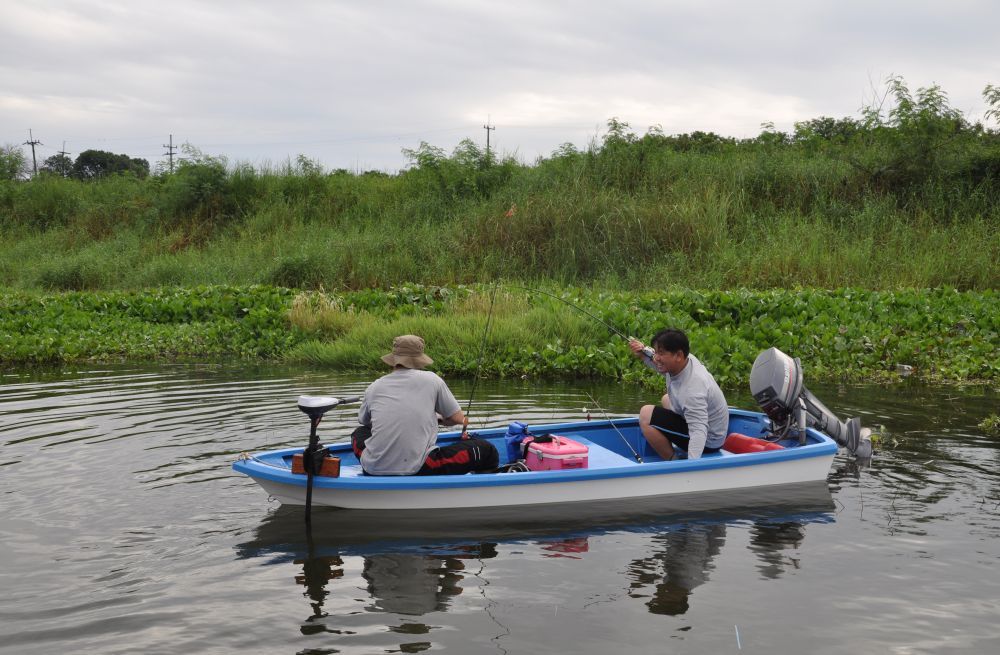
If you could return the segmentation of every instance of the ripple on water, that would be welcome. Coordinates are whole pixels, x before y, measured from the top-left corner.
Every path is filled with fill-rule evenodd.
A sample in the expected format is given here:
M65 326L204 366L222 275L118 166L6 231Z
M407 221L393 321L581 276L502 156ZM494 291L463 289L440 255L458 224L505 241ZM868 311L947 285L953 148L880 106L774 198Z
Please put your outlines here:
M1000 447L976 427L988 408L1000 406L993 391L809 385L833 411L886 426L886 447L867 467L838 455L820 506L799 501L782 505L749 493L742 505L717 512L685 506L685 500L612 518L560 520L526 514L440 529L432 523L321 512L311 541L304 537L301 511L269 504L260 489L228 468L238 452L302 444L309 427L293 401L300 394L357 395L369 379L289 366L106 367L0 376L0 649L18 653L365 652L448 649L457 652L556 652L663 651L722 652L736 648L735 627L747 651L841 653L845 638L874 652L992 652L1000 642L995 616L1000 590ZM516 380L478 383L471 411L474 426L500 426L514 419L537 423L628 415L658 395L624 385L550 384ZM327 442L348 437L357 407L351 406L327 418L322 427ZM466 409L472 381L452 381L456 395ZM745 391L727 393L732 403L749 407Z

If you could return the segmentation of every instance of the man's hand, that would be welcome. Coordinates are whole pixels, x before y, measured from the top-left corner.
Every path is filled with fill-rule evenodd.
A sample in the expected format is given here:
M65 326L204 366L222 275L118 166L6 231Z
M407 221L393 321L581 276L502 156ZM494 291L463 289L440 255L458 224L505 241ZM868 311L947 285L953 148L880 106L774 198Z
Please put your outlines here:
M653 349L647 346L640 341L634 338L630 338L629 342L629 346L635 356L640 359L646 358L653 359L654 353Z

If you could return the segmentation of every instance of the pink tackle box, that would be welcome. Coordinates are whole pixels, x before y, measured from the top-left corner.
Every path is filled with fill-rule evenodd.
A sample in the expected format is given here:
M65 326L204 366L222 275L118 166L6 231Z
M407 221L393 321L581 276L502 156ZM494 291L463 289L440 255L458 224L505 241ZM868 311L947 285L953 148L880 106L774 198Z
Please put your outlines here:
M527 437L523 440L526 445L525 454L525 463L531 471L580 469L588 468L588 459L589 447L567 437L552 434L542 437Z

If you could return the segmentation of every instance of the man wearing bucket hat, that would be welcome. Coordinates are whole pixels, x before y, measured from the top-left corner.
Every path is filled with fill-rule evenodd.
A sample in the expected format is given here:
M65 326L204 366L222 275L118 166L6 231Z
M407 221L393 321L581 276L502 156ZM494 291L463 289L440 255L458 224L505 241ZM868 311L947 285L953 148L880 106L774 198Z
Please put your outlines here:
M422 370L434 361L424 353L424 339L415 335L404 335L394 338L392 351L381 358L394 369L368 386L359 413L359 426L352 435L352 444L365 472L371 475L426 475L457 474L495 470L500 458L495 447L487 441L463 436L462 440L437 448L438 424L467 426L467 420L456 399L443 380L433 372Z

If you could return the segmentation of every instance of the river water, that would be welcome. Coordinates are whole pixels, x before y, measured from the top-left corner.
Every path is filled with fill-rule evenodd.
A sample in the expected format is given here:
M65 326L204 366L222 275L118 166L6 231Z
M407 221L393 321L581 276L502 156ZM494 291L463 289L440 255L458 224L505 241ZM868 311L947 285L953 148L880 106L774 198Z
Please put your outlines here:
M149 367L90 367L44 372L5 371L0 378L0 647L2 653L509 653L1000 653L1000 442L975 427L987 414L1000 412L996 389L808 385L835 413L886 426L883 447L867 467L839 454L827 482L789 490L780 496L749 493L724 499L676 501L615 517L535 520L528 509L522 517L492 522L488 516L465 527L394 523L334 510L317 511L311 538L304 531L301 509L282 508L229 466L240 452L303 444L309 425L294 403L298 394L361 394L368 379L304 368L181 365ZM595 417L628 415L656 395L633 386L480 381L471 413L474 427L580 419L586 406ZM348 435L355 410L343 408L321 425L326 442ZM461 380L451 386L465 407L473 384ZM730 405L753 408L747 392L730 391Z

